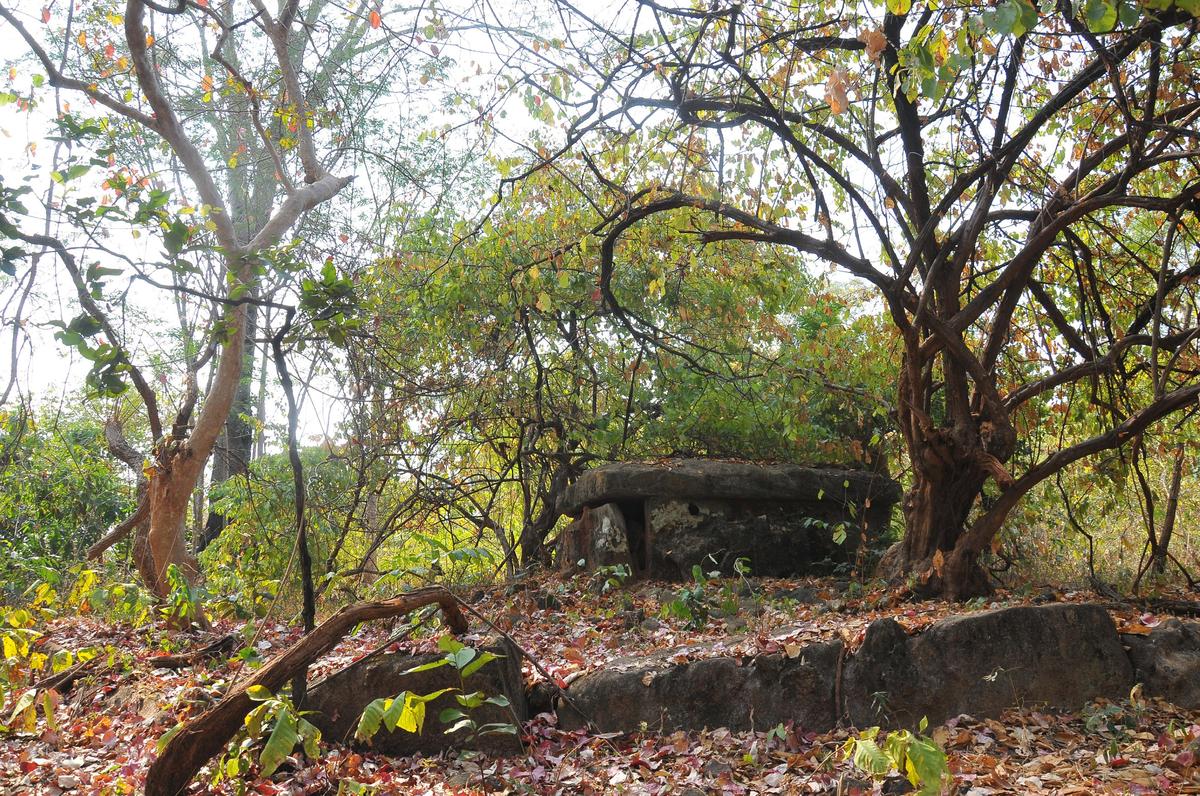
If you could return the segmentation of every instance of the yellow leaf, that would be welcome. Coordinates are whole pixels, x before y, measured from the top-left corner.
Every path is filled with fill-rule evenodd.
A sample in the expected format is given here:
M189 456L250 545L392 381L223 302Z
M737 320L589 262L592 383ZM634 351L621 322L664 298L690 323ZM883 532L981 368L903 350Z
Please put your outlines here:
M87 36L86 31L79 33L76 40L78 44L82 47L87 47Z

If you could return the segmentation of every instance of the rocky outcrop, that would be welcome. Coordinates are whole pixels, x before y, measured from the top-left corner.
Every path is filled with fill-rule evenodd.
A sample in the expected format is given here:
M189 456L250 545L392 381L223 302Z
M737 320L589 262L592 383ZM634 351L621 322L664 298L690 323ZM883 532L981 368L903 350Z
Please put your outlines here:
M558 546L559 568L570 569L582 560L587 568L628 562L636 574L669 579L689 578L694 566L731 575L738 559L746 559L755 575L784 576L820 572L851 557L865 533L869 543L885 534L901 490L893 480L863 471L703 460L679 460L660 464L616 463L585 472L559 499L558 510L577 519L560 534ZM624 528L624 545L607 531Z
M1019 607L969 614L941 621L911 638L897 622L885 618L870 625L861 649L847 657L839 673L840 642L807 645L795 659L771 653L741 660L725 657L671 663L677 652L623 662L575 681L567 693L602 731L634 731L644 726L653 731L693 730L721 725L732 729L767 728L789 719L812 731L832 730L840 716L857 726L914 727L923 717L935 724L962 713L993 718L1009 707L1043 705L1076 710L1095 698L1126 696L1135 679L1108 612L1099 606L1061 604L1038 607ZM583 720L569 705L559 704L559 717L564 726L578 726Z
M394 697L402 691L422 696L446 688L456 689L426 704L425 730L419 735L398 729L393 733L382 727L370 742L371 747L384 753L399 756L419 754L430 755L465 746L494 754L519 754L523 749L516 734L482 734L473 744L463 730L449 735L437 717L442 709L459 706L454 697L460 686L458 671L450 665L408 674L411 669L444 657L442 653L421 655L390 653L372 657L351 665L314 686L307 695L304 708L316 712L307 718L322 731L324 739L336 742L351 742L363 709L374 699ZM474 710L472 716L478 724L522 722L528 718L518 651L506 642L498 641L480 647L503 657L486 664L464 681L467 691L482 691L486 696L505 695L512 704L512 710L487 704Z
M1023 606L962 615L938 622L918 636L910 637L891 619L878 620L869 627L862 647L847 661L844 674L846 715L855 726L913 726L923 717L936 724L964 712L977 717L996 716L1007 707L1045 705L1076 710L1094 698L1126 696L1133 683L1133 669L1119 642L1113 621L1102 607L1091 605L1058 604L1038 607Z
M1145 636L1128 634L1121 637L1129 649L1137 680L1144 685L1143 695L1164 698L1175 704L1188 709L1200 708L1200 623L1184 622L1173 618L1165 621Z
M645 729L654 732L724 727L734 730L765 730L790 720L802 728L821 731L835 726L834 680L842 644L838 641L808 645L792 658L782 654L767 654L744 659L725 656L705 657L678 663L671 662L679 651L616 662L571 684L568 693L577 710L568 703L559 704L559 725L569 729L585 725L585 715L603 732Z
M973 612L944 620L911 637L894 619L872 622L858 651L847 655L841 641L815 642L791 651L735 658L718 645L689 646L642 657L619 659L572 682L564 701L551 686L523 690L517 651L497 642L489 648L506 656L487 665L467 680L467 689L508 696L520 721L526 719L531 703L540 711L555 708L561 727L573 730L592 721L600 732L646 731L657 733L720 727L762 731L790 721L807 731L825 732L842 723L858 726L913 727L924 717L933 725L963 713L982 718L999 716L1006 708L1042 706L1076 710L1098 697L1121 698L1140 680L1147 696L1162 696L1186 708L1200 707L1200 624L1168 620L1146 636L1125 635L1128 655L1106 609L1096 605L1056 604ZM352 665L311 689L305 708L320 711L311 718L330 741L350 739L362 711L372 699L406 690L420 695L459 684L452 666L411 674L404 672L440 656L389 654ZM434 754L466 744L464 735L446 736L436 718L441 709L455 704L450 693L429 705L424 735L380 732L373 747L393 755ZM513 735L483 736L472 746L496 754L518 753L521 745ZM474 716L479 723L513 721L509 711L487 706Z

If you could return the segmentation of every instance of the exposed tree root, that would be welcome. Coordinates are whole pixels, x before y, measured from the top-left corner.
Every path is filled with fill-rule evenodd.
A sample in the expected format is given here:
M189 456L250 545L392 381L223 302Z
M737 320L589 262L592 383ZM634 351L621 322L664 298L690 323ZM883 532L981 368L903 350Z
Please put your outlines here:
M187 724L171 738L148 772L145 793L149 796L175 796L184 790L194 775L226 745L255 704L246 693L252 686L262 686L274 692L318 658L329 651L355 626L361 622L398 616L432 604L439 605L449 628L457 634L468 628L456 598L445 588L438 586L420 589L383 601L359 603L343 608L262 668L236 686L217 704Z

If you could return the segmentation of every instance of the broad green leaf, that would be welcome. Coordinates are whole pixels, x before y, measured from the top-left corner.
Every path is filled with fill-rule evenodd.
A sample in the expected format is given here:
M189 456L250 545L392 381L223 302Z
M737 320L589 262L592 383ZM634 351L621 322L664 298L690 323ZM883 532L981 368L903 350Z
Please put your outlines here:
M297 720L297 729L302 741L305 754L311 759L316 760L319 756L319 743L322 737L321 730L302 717Z
M1085 8L1086 19L1090 30L1097 33L1109 32L1116 26L1117 18L1117 11L1115 6L1107 0L1089 0Z
M483 666L499 657L495 654L487 651L482 651L476 658L461 669L461 674L464 679L469 677L477 671Z
M893 768L892 762L873 740L860 738L852 740L853 746L852 762L859 769L873 776L884 776Z
M162 735L156 742L156 752L161 755L163 751L172 738L181 731L184 725L182 723L178 723Z
M418 673L448 665L452 662L446 658L440 658L440 659L406 669L404 674L409 674Z
M941 783L948 771L946 754L931 740L924 738L916 738L907 746L906 771L912 784L920 786L922 796L937 796L941 789Z
M255 685L248 688L246 692L248 697L252 700L258 702L263 702L273 698L273 693L263 685Z
M280 709L276 716L276 724L260 755L261 775L268 778L292 751L300 739L297 729L297 723L296 718L290 710L285 707Z
M369 740L378 732L385 715L393 701L385 698L377 698L368 704L364 709L360 717L355 733L355 737L360 740ZM389 728L394 730L394 722Z

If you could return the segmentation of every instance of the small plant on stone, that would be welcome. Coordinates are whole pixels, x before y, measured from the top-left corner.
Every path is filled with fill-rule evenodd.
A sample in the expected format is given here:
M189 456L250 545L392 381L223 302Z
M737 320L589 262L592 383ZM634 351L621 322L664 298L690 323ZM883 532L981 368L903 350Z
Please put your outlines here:
M600 566L596 571L596 577L601 580L600 593L604 594L621 589L632 575L630 567L625 564Z
M843 748L843 754L856 768L877 780L882 780L894 771L904 775L921 796L936 796L941 792L943 784L951 778L945 753L932 739L924 735L928 720L922 718L916 734L906 730L889 732L881 745L877 740L881 728L874 726L847 740Z
M505 695L486 696L482 691L466 691L466 680L486 664L499 658L497 654L487 651L478 651L447 635L439 640L438 647L444 654L442 658L409 669L404 673L411 674L451 665L458 674L459 686L441 689L430 694L420 695L403 692L390 699L377 699L368 704L360 718L355 736L361 740L370 740L384 725L389 731L402 730L419 734L423 729L427 704L447 693L453 693L459 707L444 708L437 717L446 727L444 733L466 732L468 746L475 745L480 736L492 734L518 734L514 716L514 723L497 722L480 724L474 717L474 711L486 705L513 709Z
M682 621L691 629L699 629L706 624L713 606L706 589L711 579L717 577L719 573L714 572L706 575L698 563L692 568L693 584L680 589L673 600L666 602L662 608L663 618L674 618Z

